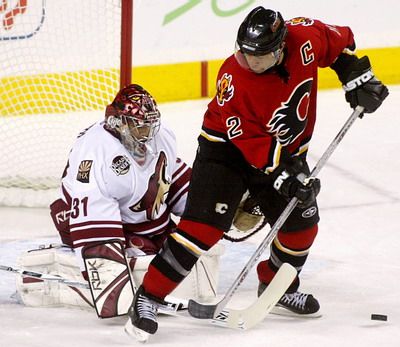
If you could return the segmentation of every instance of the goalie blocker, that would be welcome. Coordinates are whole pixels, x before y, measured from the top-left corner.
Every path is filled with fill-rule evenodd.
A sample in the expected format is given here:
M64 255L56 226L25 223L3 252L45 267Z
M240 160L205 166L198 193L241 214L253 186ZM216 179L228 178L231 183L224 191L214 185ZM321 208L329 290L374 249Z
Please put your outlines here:
M16 281L17 292L23 304L33 307L59 307L64 306L90 310L95 309L99 318L109 318L126 314L132 301L135 288L141 284L144 275L154 255L146 255L133 258L126 258L124 249L119 241L111 240L105 242L92 244L84 248L82 252L87 272L90 289L76 288L58 283L25 277L18 275ZM51 245L47 247L42 246L36 249L21 254L17 261L18 266L26 270L48 273L79 282L85 281L82 275L73 250L68 247L57 245ZM170 296L184 302L192 297L202 301L212 301L216 296L218 277L219 259L223 252L223 246L219 245L200 257L199 262L186 279Z

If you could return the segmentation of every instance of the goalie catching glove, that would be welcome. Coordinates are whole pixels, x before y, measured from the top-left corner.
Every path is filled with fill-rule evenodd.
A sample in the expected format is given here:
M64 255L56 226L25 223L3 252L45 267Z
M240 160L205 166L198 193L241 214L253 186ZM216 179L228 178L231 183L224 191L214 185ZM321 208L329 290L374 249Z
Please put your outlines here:
M309 177L310 173L307 163L301 157L292 157L285 162L279 165L273 172L273 186L282 196L288 200L291 200L294 196L299 200L298 207L305 208L311 206L314 202L320 190L320 180L317 178Z
M336 71L346 93L345 96L347 101L353 109L358 106L364 107L366 113L373 113L382 103L389 93L387 87L375 77L371 69L371 65L368 57L366 56L359 59L355 56L342 53L331 67Z
M249 194L245 199L243 199L236 210L233 222L233 226L240 232L246 233L254 230L254 228L262 222L264 218L264 216L259 207L257 201L252 198Z

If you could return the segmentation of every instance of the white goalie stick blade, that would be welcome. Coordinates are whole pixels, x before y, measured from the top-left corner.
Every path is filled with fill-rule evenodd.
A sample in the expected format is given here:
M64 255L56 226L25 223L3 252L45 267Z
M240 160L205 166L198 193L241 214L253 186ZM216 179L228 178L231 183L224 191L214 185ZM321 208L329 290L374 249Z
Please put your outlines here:
M225 308L215 317L212 319L212 323L221 326L231 328L244 330L249 329L262 321L266 317L286 291L297 275L297 272L295 268L289 264L284 263L276 274L271 282L263 293L251 305L246 308L237 310ZM189 310L198 309L203 313L206 311L214 313L217 305L203 305L193 301L190 302Z

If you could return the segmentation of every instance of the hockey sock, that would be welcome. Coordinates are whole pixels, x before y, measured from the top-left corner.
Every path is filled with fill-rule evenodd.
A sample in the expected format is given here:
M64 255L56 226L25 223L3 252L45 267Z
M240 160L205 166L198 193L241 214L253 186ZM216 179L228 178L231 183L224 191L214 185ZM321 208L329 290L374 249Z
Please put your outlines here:
M299 273L306 261L311 246L318 232L318 226L314 225L313 227L297 231L285 232L279 231L271 246L270 259L260 262L257 267L258 278L262 282L266 284L270 283L276 272L284 262L288 263L295 267ZM288 292L292 292L298 289L299 283L298 276L290 287L289 286Z
M143 285L146 292L158 298L163 299L175 289L188 274L203 252L207 251L223 237L223 231L219 230L214 227L201 223L185 220L181 220L175 232L169 235L165 243L161 252L153 259L143 280Z

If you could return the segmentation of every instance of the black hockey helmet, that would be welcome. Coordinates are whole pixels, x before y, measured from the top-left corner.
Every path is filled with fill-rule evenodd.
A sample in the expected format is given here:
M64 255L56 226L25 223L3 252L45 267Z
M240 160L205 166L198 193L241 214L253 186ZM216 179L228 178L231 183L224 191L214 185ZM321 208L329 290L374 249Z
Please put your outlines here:
M240 26L237 35L237 45L241 52L253 55L263 55L280 49L287 34L287 29L284 21L280 13L260 6L252 10L247 16Z

